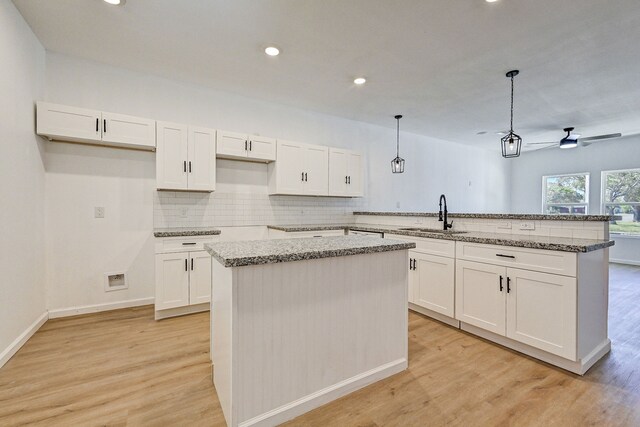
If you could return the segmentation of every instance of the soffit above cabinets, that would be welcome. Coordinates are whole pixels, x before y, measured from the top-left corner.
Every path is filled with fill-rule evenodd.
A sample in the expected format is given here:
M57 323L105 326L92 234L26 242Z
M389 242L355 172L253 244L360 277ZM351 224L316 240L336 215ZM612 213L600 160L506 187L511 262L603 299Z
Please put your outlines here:
M555 139L560 128L578 126L585 135L608 133L612 128L624 134L640 131L635 112L640 109L638 70L640 66L640 12L636 0L601 1L549 0L470 1L408 0L396 3L385 0L276 1L228 0L199 1L137 0L115 8L102 1L71 0L57 1L13 0L45 47L52 51L293 106L393 128L393 112L404 111L403 131L480 146L496 147L500 138L494 133L508 127L508 91L504 84L504 72L517 66L521 71L516 106L518 127L525 141ZM268 57L263 50L272 43L281 50L277 57ZM359 87L352 82L358 76L366 76L367 82Z

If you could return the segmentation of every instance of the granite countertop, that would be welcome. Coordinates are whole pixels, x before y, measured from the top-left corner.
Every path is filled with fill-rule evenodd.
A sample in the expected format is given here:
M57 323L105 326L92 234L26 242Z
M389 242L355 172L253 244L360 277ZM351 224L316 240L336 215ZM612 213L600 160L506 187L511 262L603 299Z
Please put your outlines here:
M198 236L217 235L221 234L221 230L215 228L207 227L180 227L176 228L160 228L154 229L154 237L183 237Z
M319 231L336 230L346 230L355 226L355 224L311 224L309 225L306 224L302 225L268 225L267 227L271 229L289 232Z
M402 250L416 248L415 243L385 239L369 236L337 236L335 237L283 239L225 242L205 244L204 248L225 267L236 267L324 258Z
M526 214L505 214L483 213L454 213L448 212L448 218L466 218L489 219L504 219L527 220L541 220L564 221L609 221L613 218L608 215L566 215ZM396 216L438 217L438 213L424 212L365 212L353 212L354 215Z
M612 240L587 239L543 236L515 235L517 234L479 232L449 233L427 232L400 229L408 226L375 225L363 224L337 224L331 225L324 224L320 225L314 225L268 226L272 228L288 232L331 230L340 229L375 232L416 237L440 239L476 243L559 251L568 252L589 252L612 246L616 243Z

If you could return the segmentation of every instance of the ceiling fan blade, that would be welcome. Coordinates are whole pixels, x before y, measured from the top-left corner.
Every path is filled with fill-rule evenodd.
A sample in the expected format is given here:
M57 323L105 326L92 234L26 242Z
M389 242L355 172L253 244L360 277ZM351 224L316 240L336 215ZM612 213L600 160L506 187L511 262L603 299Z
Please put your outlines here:
M620 133L614 133L610 134L606 134L589 137L583 138L579 138L579 141L584 143L585 142L590 142L609 139L618 138L622 136L622 134Z
M524 144L527 145L545 145L554 144L558 144L558 142L556 141L554 142L528 142Z

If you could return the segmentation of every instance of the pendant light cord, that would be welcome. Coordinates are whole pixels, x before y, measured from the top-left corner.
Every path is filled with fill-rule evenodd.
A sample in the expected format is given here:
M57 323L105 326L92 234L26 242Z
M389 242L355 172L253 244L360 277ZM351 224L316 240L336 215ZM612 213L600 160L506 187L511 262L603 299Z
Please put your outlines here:
M399 157L399 118L395 119L397 120L397 157Z
M513 132L513 115L514 95L514 77L512 74L511 79L511 111L510 130L512 134Z

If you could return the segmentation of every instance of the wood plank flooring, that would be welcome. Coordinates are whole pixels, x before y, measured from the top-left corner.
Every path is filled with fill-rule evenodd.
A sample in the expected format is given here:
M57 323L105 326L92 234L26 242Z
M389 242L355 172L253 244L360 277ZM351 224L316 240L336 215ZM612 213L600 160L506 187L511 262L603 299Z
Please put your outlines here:
M409 317L409 369L306 414L288 423L292 426L484 426L502 425L525 426L640 426L640 267L611 265L610 328L613 350L582 378L413 313ZM153 320L153 307L143 307L48 321L0 371L0 426L29 425L56 426L224 426L224 421L210 377L208 312L157 322Z

